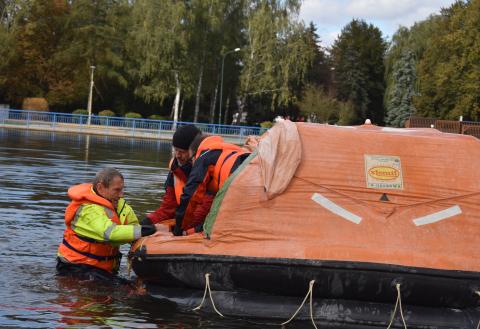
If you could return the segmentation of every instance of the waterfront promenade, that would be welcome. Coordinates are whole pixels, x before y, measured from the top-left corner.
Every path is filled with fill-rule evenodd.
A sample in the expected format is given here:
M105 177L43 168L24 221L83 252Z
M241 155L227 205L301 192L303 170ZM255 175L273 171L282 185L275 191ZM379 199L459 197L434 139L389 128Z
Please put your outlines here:
M62 113L16 110L6 109L0 109L0 128L47 131L78 134L87 134L107 136L113 136L148 139L171 140L176 127L187 124L192 124L189 122L177 122L161 120L137 119L118 117L105 117L92 115L90 123L88 125L88 116ZM222 136L226 142L238 144L242 144L247 136L252 135L260 135L265 130L258 127L223 125L195 123L196 126L205 133L210 134L216 134Z

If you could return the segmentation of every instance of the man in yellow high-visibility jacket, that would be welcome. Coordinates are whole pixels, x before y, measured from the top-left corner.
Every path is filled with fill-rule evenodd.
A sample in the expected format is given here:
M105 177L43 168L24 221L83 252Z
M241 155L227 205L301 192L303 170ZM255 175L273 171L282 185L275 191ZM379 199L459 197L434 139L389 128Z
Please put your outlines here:
M121 258L119 246L145 236L155 233L156 229L154 225L140 225L138 220L133 210L123 198L124 179L121 173L113 168L105 168L97 173L92 184L86 183L73 186L68 190L68 195L72 201L66 209L65 214L66 228L64 232L63 240L59 245L57 257L57 270L59 274L84 274L88 277L105 278L109 279L118 272Z

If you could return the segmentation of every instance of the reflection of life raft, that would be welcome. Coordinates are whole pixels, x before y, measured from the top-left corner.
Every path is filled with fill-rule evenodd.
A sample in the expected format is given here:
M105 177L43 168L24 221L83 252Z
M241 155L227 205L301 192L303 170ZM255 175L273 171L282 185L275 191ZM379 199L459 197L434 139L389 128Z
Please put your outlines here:
M227 315L288 319L298 308L310 287L312 304L303 308L297 316L341 326L386 327L393 320L393 327L419 328L476 328L480 315L480 260L477 242L480 224L480 142L473 137L441 133L433 129L396 129L373 126L344 127L310 124L296 124L286 121L274 126L260 142L257 149L235 173L217 195L205 225L205 234L196 234L184 237L160 236L143 238L132 247L131 258L134 271L146 282L151 295L193 307L201 302L207 282L211 288L211 298L220 312Z

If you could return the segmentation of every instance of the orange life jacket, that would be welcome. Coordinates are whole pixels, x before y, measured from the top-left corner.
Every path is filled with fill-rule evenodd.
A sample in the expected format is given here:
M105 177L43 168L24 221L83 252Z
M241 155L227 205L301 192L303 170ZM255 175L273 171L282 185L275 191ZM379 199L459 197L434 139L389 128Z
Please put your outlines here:
M68 190L68 194L72 201L65 210L65 218L66 228L64 232L63 240L58 249L60 255L68 261L72 263L90 265L102 269L111 273L117 272L120 264L120 259L121 255L118 247L113 246L107 242L101 242L90 238L82 237L76 234L71 227L71 224L80 213L84 204L97 204L103 206L107 215L111 221L119 225L122 224L119 219L115 210L111 202L101 197L94 192L92 184L87 184L74 185Z
M206 178L201 184L200 184L190 200L183 219L182 224L182 229L186 231L191 228L202 223L196 221L194 217L194 213L197 206L201 204L206 191ZM182 169L178 165L173 167L173 158L170 162L170 169L174 176L174 187L177 206L180 204L180 199L184 188L188 179Z
M210 176L211 179L208 185L208 190L215 195L228 178L231 170L238 157L246 153L242 148L236 145L224 142L222 137L218 136L209 136L202 141L196 153L195 158L199 158L204 151L213 150L220 150L222 151L215 165L209 166L207 176Z

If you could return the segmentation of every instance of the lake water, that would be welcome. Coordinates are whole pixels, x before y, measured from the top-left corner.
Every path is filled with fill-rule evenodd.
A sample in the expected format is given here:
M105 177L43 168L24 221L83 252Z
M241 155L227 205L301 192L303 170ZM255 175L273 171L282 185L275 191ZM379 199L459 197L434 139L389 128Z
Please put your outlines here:
M171 154L169 142L106 137L0 129L0 328L267 328L278 328L278 325L268 325L263 321L251 321L230 318L222 319L216 315L182 311L145 295L138 294L126 287L112 288L90 282L55 277L56 251L64 229L63 212L69 201L65 192L72 185L91 180L98 169L105 166L114 166L125 175L125 197L133 207L141 220L146 212L156 208L159 203L167 173L166 168ZM287 328L313 328L310 323L296 322ZM128 275L124 257L120 275L126 279ZM122 253L128 252L128 246L123 246Z

